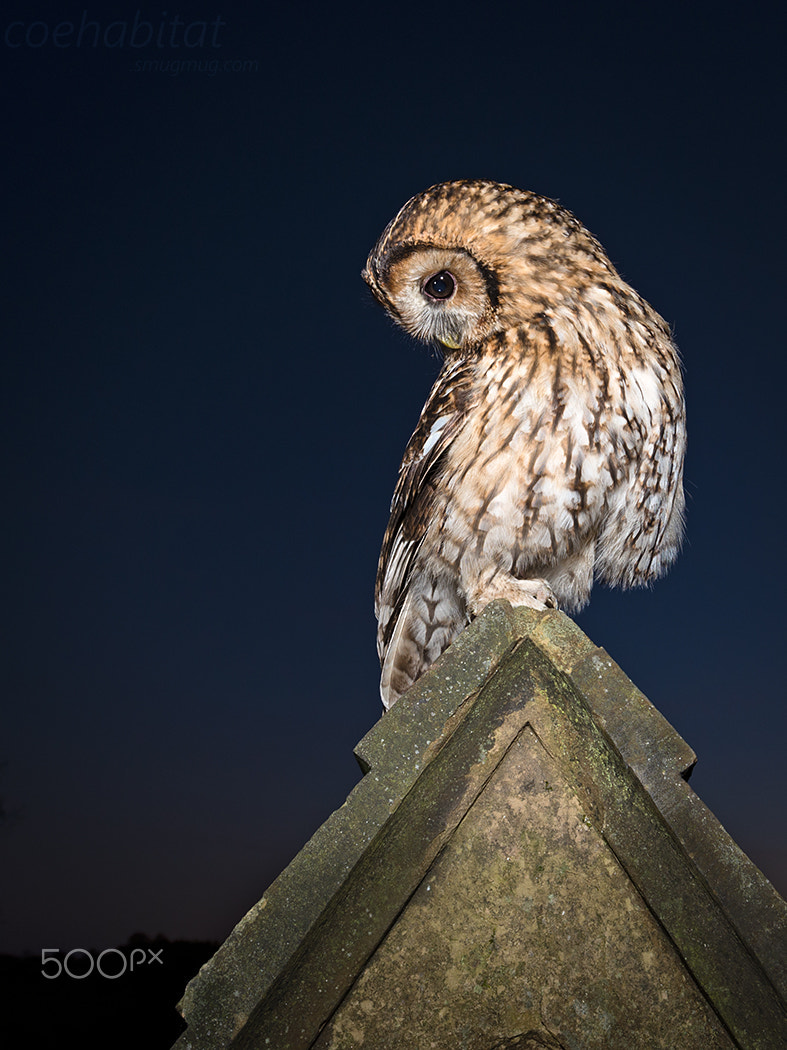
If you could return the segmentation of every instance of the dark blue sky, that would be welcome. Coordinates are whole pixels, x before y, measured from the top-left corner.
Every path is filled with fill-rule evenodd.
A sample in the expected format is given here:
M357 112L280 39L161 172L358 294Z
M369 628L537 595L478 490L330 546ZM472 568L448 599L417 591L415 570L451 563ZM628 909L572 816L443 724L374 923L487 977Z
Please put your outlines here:
M559 199L599 238L622 273L672 324L685 361L689 415L688 544L672 575L648 593L598 592L579 623L627 672L699 754L694 789L783 893L787 888L785 736L783 498L785 394L784 17L774 5L754 3L726 14L716 5L299 6L271 15L262 5L177 8L182 24L226 22L200 49L160 31L163 7L138 9L156 31L148 47L131 47L136 4L86 8L101 36L77 38L84 5L43 4L3 16L5 219L2 359L3 534L2 795L10 817L0 827L0 951L112 946L138 930L172 937L223 938L359 778L351 749L380 715L372 596L377 556L399 461L438 365L427 351L393 329L365 291L359 272L383 225L409 196L444 178L491 177ZM204 72L178 69L183 60L200 61Z

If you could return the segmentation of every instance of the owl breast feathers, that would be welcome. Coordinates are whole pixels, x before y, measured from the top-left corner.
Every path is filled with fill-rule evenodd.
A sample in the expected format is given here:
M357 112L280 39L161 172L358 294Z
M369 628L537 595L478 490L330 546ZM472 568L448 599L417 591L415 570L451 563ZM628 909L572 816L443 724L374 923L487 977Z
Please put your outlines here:
M666 323L617 273L602 248L571 213L547 198L488 181L457 181L437 185L412 198L388 225L368 259L363 278L391 317L414 337L440 345L445 361L403 456L379 563L376 591L382 699L386 709L434 662L466 624L494 598L507 598L512 604L577 611L587 603L594 578L621 587L643 585L663 573L676 557L682 537L685 415L679 358Z

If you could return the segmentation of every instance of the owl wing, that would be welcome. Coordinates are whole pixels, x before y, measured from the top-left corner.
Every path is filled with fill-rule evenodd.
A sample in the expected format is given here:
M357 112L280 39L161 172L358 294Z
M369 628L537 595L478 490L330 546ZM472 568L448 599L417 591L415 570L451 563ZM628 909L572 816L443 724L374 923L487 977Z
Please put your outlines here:
M391 514L384 538L379 562L375 594L375 609L378 620L378 652L383 668L383 699L387 707L388 683L401 648L414 641L412 636L413 574L417 559L435 508L435 496L447 451L461 426L470 404L473 376L470 364L462 360L448 363L441 372L431 391L404 455L391 505Z

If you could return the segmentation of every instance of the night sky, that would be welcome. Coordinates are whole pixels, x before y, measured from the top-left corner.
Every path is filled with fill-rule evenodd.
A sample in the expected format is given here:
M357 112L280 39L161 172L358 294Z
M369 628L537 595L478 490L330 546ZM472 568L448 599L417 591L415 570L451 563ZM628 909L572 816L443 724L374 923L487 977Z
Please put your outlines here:
M139 932L171 938L222 939L360 778L351 749L380 716L373 596L376 563L400 457L440 363L389 323L359 278L366 256L385 224L412 194L446 178L493 178L558 199L586 224L627 279L672 325L684 359L689 419L687 544L673 572L647 593L598 591L578 622L618 662L700 756L691 785L779 890L787 892L784 636L785 282L784 14L777 5L386 4L222 7L118 5L5 5L2 29L5 196L2 306L3 598L0 867L0 952L112 946Z

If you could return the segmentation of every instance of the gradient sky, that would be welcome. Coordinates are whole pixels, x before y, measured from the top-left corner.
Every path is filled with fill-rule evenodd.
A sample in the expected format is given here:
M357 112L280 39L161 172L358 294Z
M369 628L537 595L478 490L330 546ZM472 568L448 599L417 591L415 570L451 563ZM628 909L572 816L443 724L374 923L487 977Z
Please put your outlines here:
M380 715L372 596L376 562L399 461L438 366L435 357L392 327L364 289L359 270L385 224L410 195L446 178L489 177L557 198L588 226L624 275L673 326L685 363L689 421L687 545L671 576L643 594L597 591L579 625L615 658L700 756L691 785L781 891L787 892L784 630L784 493L785 20L782 7L755 3L728 12L716 5L298 5L273 15L261 5L177 8L182 24L224 22L195 49L161 28L163 6L138 8L156 32L148 47L130 46L136 5L37 4L3 16L11 47L2 40L6 206L2 320L3 610L0 867L0 951L112 946L137 931L183 938L223 938L360 777L351 749ZM183 60L252 62L250 69L177 70ZM83 9L107 37L76 42Z

